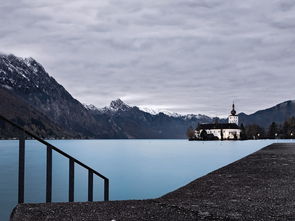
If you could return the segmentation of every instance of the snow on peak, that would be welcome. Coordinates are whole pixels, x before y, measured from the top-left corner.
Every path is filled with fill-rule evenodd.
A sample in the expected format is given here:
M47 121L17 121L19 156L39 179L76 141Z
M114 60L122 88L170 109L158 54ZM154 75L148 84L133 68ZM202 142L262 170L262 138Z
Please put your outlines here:
M145 107L139 107L140 110L144 112L146 112L153 115L158 115L156 114L162 113L166 115L174 117L178 117L183 116L177 113L173 112L172 112L162 109L151 108Z
M156 110L151 108L145 107L139 107L140 110L144 112L148 113L152 115L156 115L159 114L159 111Z
M12 54L6 55L1 54L0 57L0 83L7 85L13 88L38 88L44 92L49 93L49 90L52 89L51 84L53 80L41 65L32 58L24 58L18 57Z
M162 109L151 108L145 107L139 107L140 110L144 112L146 112L153 115L158 115L156 114L162 113L171 117L180 118L182 118L190 120L194 118L198 119L207 118L208 118L207 116L199 114L181 114L174 112L169 111Z
M185 118L190 120L191 119L196 118L197 119L208 118L208 116L200 114L195 115L197 114L188 114L183 116L185 117Z
M116 99L118 100L115 100L110 103L110 109L114 111L123 110L123 111L128 109L131 107L129 106L122 101L121 99Z
M84 107L89 110L97 110L99 109L95 106L91 104L87 105L88 104L83 104Z
M98 108L93 105L89 105L83 104L86 109L95 111L99 112L103 114L112 114L117 112L118 111L126 111L130 109L131 107L123 102L121 99L116 99L118 100L111 101L110 105L102 108Z
M127 111L131 109L132 109L132 107L123 102L120 98L115 100L111 101L110 105L102 108L98 108L93 105L89 105L83 104L86 109L91 110L97 111L103 114L113 114L117 112L118 111ZM180 114L162 109L145 107L143 106L139 106L138 109L144 112L153 115L157 115L161 113L171 117L177 118L181 118L189 120L193 119L197 119L210 118L206 116L199 114L198 115L194 114Z
M29 67L31 67L36 61L31 57L27 58L24 58L23 60L25 64Z

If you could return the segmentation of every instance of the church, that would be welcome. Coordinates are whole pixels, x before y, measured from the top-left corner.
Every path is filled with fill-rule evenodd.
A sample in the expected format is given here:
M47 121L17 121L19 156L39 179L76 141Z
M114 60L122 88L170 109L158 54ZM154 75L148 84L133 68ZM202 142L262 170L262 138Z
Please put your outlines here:
M241 130L239 126L238 115L236 114L235 105L233 104L231 113L230 114L228 118L228 123L218 123L218 122L210 124L199 124L195 132L196 138L200 140L218 140L216 139L223 140L236 140L240 139Z

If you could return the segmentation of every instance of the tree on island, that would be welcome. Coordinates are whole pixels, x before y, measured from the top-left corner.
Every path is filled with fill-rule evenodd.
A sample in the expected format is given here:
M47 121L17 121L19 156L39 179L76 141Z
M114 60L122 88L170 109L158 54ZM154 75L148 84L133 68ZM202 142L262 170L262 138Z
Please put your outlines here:
M208 135L206 131L206 130L203 129L200 134L200 136L203 140L207 140Z
M246 135L247 139L261 139L265 138L265 132L264 128L263 128L256 124L251 124L253 125L248 125L245 127Z
M284 136L284 138L288 138L290 139L294 138L295 132L295 117L292 117L290 118L284 122L284 123L282 127L282 131L281 131Z
M189 140L190 139L191 140L196 139L195 132L195 130L190 126L187 130L186 134Z
M247 138L246 130L244 124L242 123L240 127L241 130L240 137L241 140L246 140Z
M278 125L274 122L271 122L273 123L269 126L268 133L268 138L273 139L277 138L277 137L279 133Z

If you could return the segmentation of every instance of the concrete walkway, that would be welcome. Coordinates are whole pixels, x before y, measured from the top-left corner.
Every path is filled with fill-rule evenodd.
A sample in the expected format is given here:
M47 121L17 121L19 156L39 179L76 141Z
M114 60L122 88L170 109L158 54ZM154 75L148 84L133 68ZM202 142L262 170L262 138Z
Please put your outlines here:
M196 180L187 185L160 198L151 200L120 201L85 203L63 203L41 204L25 204L19 205L13 210L11 221L22 220L32 220L36 221L41 220L50 220L54 221L71 220L118 220L219 220L295 220L295 144L273 144L259 151Z

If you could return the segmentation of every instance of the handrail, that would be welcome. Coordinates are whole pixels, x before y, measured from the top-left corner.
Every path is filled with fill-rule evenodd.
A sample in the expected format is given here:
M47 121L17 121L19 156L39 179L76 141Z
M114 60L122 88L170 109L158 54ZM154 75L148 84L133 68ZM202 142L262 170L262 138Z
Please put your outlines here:
M24 134L26 134L43 144L47 147L47 168L46 198L46 202L51 202L52 184L52 149L65 157L69 159L69 200L70 202L74 201L74 163L78 164L88 170L88 201L93 201L93 173L104 180L104 201L109 201L109 179L93 169L83 163L75 158L64 152L55 146L40 138L36 135L13 122L0 114L0 119L8 123L14 127L22 131L22 135L20 136L19 145L19 196L18 202L23 204L24 200L24 165L25 143L25 138Z

